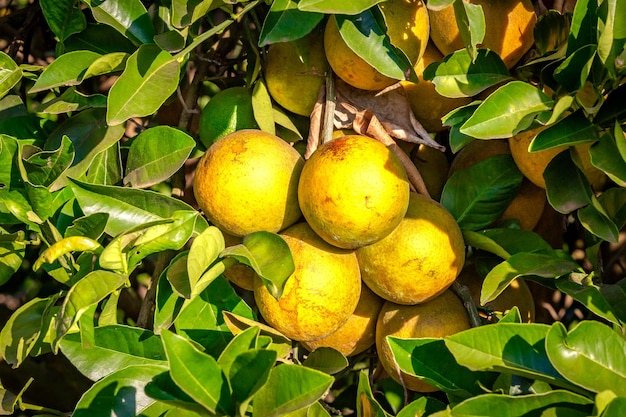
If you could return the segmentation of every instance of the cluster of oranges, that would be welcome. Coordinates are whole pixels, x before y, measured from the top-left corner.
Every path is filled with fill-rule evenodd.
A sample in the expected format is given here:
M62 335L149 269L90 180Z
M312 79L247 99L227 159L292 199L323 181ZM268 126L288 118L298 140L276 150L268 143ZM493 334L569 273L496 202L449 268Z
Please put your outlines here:
M437 200L447 176L495 153L514 153L514 146L506 141L474 141L480 145L494 143L494 151L480 148L457 155L450 167L444 153L422 145L411 150L413 161L422 174L433 199L411 191L403 165L394 152L376 139L356 134L340 135L319 147L306 161L293 145L276 136L254 128L237 130L211 143L196 170L194 185L195 198L208 219L222 231L230 244L252 232L263 230L278 233L290 247L295 267L279 299L273 298L261 279L243 265L232 267L224 274L237 285L252 292L264 321L311 352L320 347L331 347L350 357L375 346L380 364L388 374L412 390L426 392L435 388L398 371L385 337L442 337L471 327L464 306L450 288L454 281L463 279L475 294L481 282L466 265L463 235L454 218ZM269 92L276 102L294 114L309 116L318 97L318 92L329 69L354 88L377 91L398 82L378 72L349 48L341 37L336 19L330 16L323 32L316 32L296 41L271 44L262 69ZM455 108L468 104L471 98L450 99L440 96L422 76L425 66L462 47L452 7L437 11L427 10L422 0L389 0L380 4L391 40L414 64L419 83L401 82L417 118L432 134L442 131L441 117ZM483 6L488 29L482 45L497 52L510 69L533 44L532 30L536 19L531 0L504 0L493 4L484 0L471 0ZM520 191L521 210L513 207L502 215L520 219L523 228L532 229L539 219L525 219L528 201L546 202L542 186L528 182L529 193ZM524 282L515 284L532 300ZM534 306L529 306L526 318L532 320Z

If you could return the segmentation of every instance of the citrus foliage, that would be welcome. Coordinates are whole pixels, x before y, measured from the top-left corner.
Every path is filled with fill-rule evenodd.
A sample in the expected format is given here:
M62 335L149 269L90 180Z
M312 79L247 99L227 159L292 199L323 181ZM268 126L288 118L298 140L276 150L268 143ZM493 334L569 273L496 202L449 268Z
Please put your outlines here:
M194 165L220 133L255 127L288 141L303 154L310 120L281 107L269 93L263 72L267 49L280 42L294 42L322 27L331 17L347 46L379 73L403 81L417 81L414 65L386 34L384 7L376 0L180 1L42 1L0 2L0 18L16 30L15 40L0 53L0 281L4 294L19 294L0 331L0 355L17 372L35 359L68 358L62 372L80 372L79 398L52 407L31 388L37 379L2 388L2 415L26 410L43 415L108 416L226 416L330 415L353 412L360 416L381 415L489 416L514 415L622 416L626 410L626 280L623 273L610 281L602 258L612 244L619 244L626 222L626 66L626 0L578 0L571 11L541 11L533 30L534 44L515 66L481 45L490 28L483 6L460 0L428 0L431 12L452 6L462 46L424 68L418 82L433 82L438 96L460 99L462 104L443 117L444 130L435 137L448 146L450 158L475 140L505 140L533 132L527 154L559 150L542 171L548 205L581 231L586 251L585 263L572 256L575 248L552 244L543 232L522 230L514 219L500 221L525 179L514 158L505 151L457 171L447 178L439 200L461 228L467 256L484 278L478 304L484 307L521 279L569 296L586 312L585 320L527 324L514 306L506 315L481 307L483 325L440 337L385 337L386 359L402 374L440 391L424 395L404 392L402 386L375 373L377 359L374 347L349 357L323 346L310 352L265 323L247 292L227 281L223 272L236 265L251 267L274 299L279 298L295 267L289 245L275 232L255 231L228 246L221 231L200 214L192 197L190 178ZM34 32L38 23L55 60L20 47L21 36ZM587 175L590 166L604 179L599 187ZM141 305L134 314L127 310L129 293ZM218 107L222 92L236 93ZM307 64L306 48L298 50L303 64Z

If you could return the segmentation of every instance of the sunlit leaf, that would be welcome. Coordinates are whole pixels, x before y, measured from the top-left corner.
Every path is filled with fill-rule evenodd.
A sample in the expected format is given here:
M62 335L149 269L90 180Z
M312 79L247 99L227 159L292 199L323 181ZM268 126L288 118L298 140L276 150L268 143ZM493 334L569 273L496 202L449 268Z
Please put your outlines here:
M626 187L626 159L620 150L619 146L625 147L626 137L622 134L615 137L608 134L603 135L597 143L591 146L589 152L592 165L606 173L609 178L621 187Z
M536 152L561 146L571 146L582 143L592 142L598 139L597 129L585 116L583 111L579 110L567 116L556 123L540 131L531 142L528 149L531 152Z
M320 347L311 352L310 352L303 365L332 375L341 371L348 366L348 359L338 351L329 347Z
M357 405L356 403L357 414L360 416L383 417L390 417L392 414L387 413L374 396L368 375L366 370L360 370L358 377L356 399Z
M530 84L520 81L512 81L497 89L482 102L471 117L466 121L460 129L461 133L481 139L508 138L528 128L539 113L550 110L553 103L551 99L539 89Z
M269 12L263 23L259 39L259 46L263 46L278 42L286 42L301 38L313 30L318 23L323 19L324 14L313 9L307 10L300 9L306 6L307 1L287 0L277 0L272 2ZM314 3L310 1L307 3Z
M384 0L355 0L348 2L339 2L332 0L299 0L297 3L300 10L311 12L317 12L325 14L341 14L354 15L362 12L379 3Z
M82 80L83 76L93 61L99 58L101 55L97 53L89 51L72 51L60 56L49 64L28 92L33 93L61 86L67 86L78 85Z
M228 376L230 382L233 390L233 398L239 405L239 411L241 415L244 415L248 405L258 391L267 383L270 373L274 366L276 361L277 355L276 351L263 349L252 349L245 352L240 353L234 360L229 369Z
M90 108L102 108L106 107L106 96L101 94L87 95L77 91L75 87L72 87L67 89L58 97L40 104L37 108L38 112L49 114L61 114L65 113L76 112Z
M18 65L5 53L0 50L0 98L4 97L19 81L22 77L22 72Z
M477 45L483 42L486 30L486 24L484 14L481 5L463 1L455 1L453 4L455 17L461 38L472 59L476 59L477 55Z
M135 43L151 43L154 36L154 28L149 15L140 0L126 0L121 2L110 0L81 0L89 6L95 19L99 22L112 27Z
M621 307L626 301L626 294L623 287L617 284L584 285L565 279L556 281L557 288L574 299L578 301L593 313L621 327L626 324L626 311Z
M218 257L225 247L224 237L221 231L216 226L210 226L199 235L195 237L191 245L187 262L187 272L189 279L191 288L194 288L201 276Z
M178 28L183 28L192 24L206 15L209 10L216 7L215 3L220 3L212 0L199 0L191 2L179 0L173 0L171 6L171 21L172 25Z
M42 11L48 25L57 38L62 42L74 33L80 33L87 25L86 19L80 8L75 6L75 0L41 0L40 4Z
M590 72L593 61L596 54L596 45L586 45L575 51L566 58L555 70L553 74L555 80L569 92L574 92L579 90L584 84Z

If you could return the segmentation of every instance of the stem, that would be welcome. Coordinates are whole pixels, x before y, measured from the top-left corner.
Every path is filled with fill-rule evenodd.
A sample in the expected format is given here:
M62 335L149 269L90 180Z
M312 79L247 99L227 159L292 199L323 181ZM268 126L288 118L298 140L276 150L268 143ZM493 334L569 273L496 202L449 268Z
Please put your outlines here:
M19 409L23 411L29 410L46 413L49 414L61 416L65 416L68 415L67 413L57 410L41 406L33 405L35 404L24 403L20 401L19 402Z
M141 328L147 328L149 322L153 314L156 298L156 291L159 278L173 257L174 252L168 250L168 251L159 252L157 256L153 273L151 279L150 285L140 308L136 325Z
M321 143L326 143L331 140L334 127L335 99L335 89L333 71L329 69L326 75L325 85L326 91L326 96L324 110L324 116L321 137Z
M173 57L180 62L184 61L184 57L203 42L213 36L222 32L229 26L246 13L255 7L259 2L259 0L254 0L244 7L239 13L232 15L231 19L227 19L218 25L212 28L208 31L203 33L196 38L188 45L182 50Z
M471 327L478 327L482 325L481 319L476 306L470 294L468 287L459 283L458 281L454 281L450 289L462 300L464 306L468 313L468 317L470 322Z

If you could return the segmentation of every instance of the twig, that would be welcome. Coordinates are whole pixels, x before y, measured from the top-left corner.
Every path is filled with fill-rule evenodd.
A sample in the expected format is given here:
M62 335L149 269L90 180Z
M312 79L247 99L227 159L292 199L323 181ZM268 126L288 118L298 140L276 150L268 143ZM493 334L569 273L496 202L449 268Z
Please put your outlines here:
M325 78L325 103L323 115L323 120L321 136L321 143L326 143L331 140L334 127L335 99L336 101L335 92L334 75L332 70L329 69Z
M156 292L159 278L173 257L174 252L168 250L168 251L159 252L157 256L149 287L142 303L138 316L136 325L140 328L148 328L148 323L152 323L152 319L156 300Z
M476 306L473 300L469 291L468 287L459 283L458 281L454 281L451 286L451 290L462 300L464 306L467 311L471 327L478 327L482 325L481 319Z

